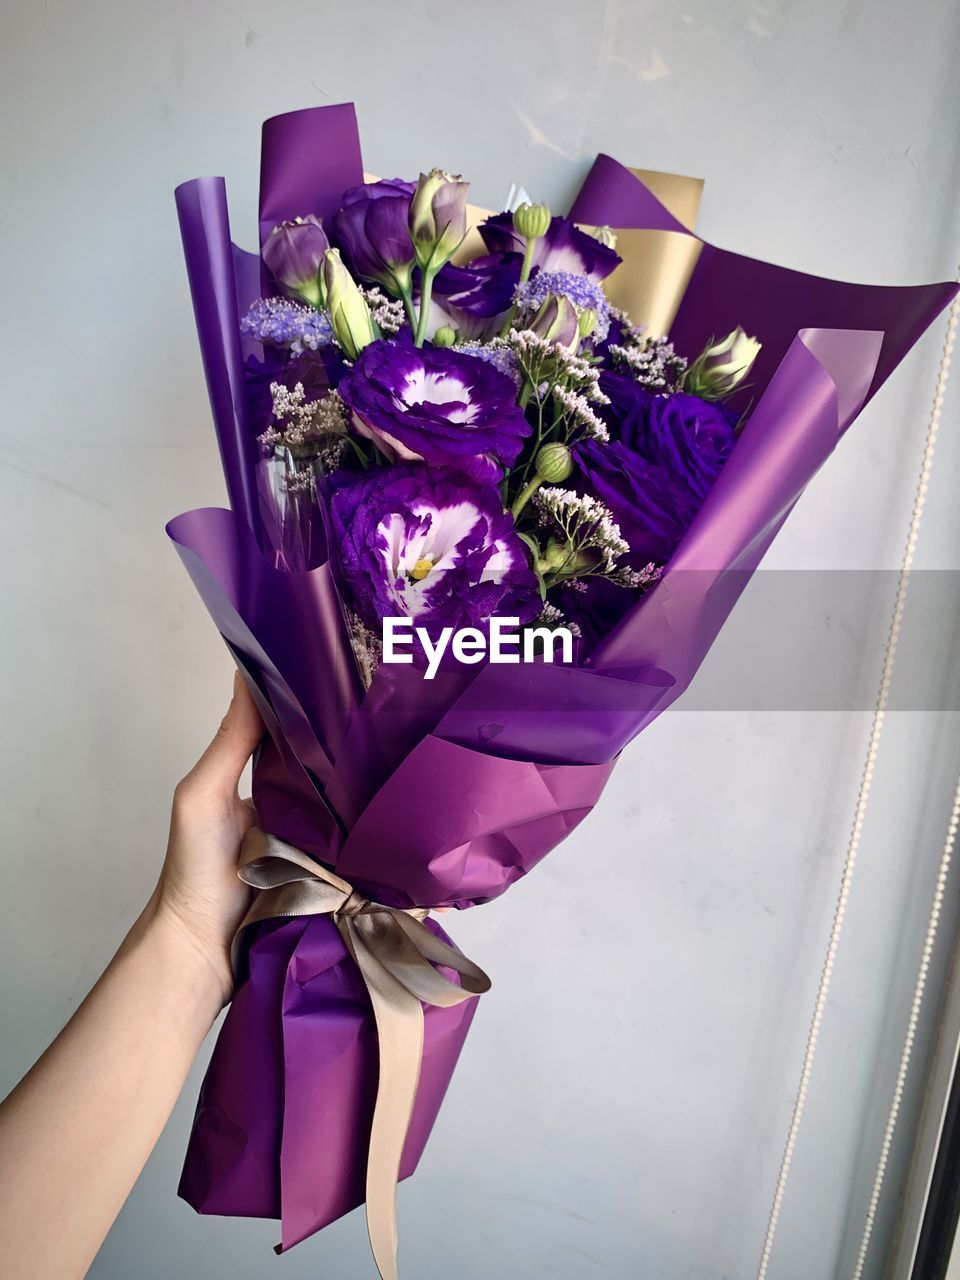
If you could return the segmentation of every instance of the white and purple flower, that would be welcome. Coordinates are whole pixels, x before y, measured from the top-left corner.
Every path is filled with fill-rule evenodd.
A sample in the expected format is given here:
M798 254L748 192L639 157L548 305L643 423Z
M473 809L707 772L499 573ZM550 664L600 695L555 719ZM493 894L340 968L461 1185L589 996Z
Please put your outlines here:
M474 259L467 267L448 263L439 272L433 285L431 302L433 314L428 332L444 324L450 324L462 339L487 340L499 333L509 313L520 277L521 259L515 253L488 255Z
M410 617L434 636L442 627L483 627L494 614L532 622L542 607L537 583L524 545L494 486L469 484L461 478L420 465L400 465L344 477L332 490L330 506L332 537L344 584L358 616L376 630L385 617Z
M536 240L532 259L533 270L568 272L575 275L587 276L594 282L603 281L622 260L615 251L590 234L581 230L567 218L553 217L545 235ZM487 219L479 230L489 253L523 253L525 245L524 239L515 228L513 214L501 213Z
M339 385L339 391L352 413L355 431L371 441L392 461L424 461L432 467L454 469L476 481L496 481L516 459L531 428L516 401L516 383L487 362L453 350L427 347L419 349L403 342L380 340L366 347Z

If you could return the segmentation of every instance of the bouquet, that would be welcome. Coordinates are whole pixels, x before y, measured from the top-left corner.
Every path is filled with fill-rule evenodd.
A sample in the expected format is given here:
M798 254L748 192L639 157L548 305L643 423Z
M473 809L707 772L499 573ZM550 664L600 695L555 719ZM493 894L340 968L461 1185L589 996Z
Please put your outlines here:
M171 522L169 533L258 704L268 732L255 757L253 783L259 825L243 847L241 874L258 892L236 942L237 985L202 1090L179 1190L199 1212L279 1218L285 1250L363 1202L380 1276L396 1277L395 1183L415 1170L488 978L456 949L428 912L489 902L526 874L592 810L623 747L683 691L794 502L852 420L954 293L954 287L874 288L818 279L712 248L689 230L701 184L665 175L639 176L601 155L566 218L520 196L493 215L467 205L468 184L436 168L413 181L364 179L353 107L336 106L281 115L263 126L259 255L232 247L222 179L200 179L178 188L177 198L201 347L232 510L195 510Z

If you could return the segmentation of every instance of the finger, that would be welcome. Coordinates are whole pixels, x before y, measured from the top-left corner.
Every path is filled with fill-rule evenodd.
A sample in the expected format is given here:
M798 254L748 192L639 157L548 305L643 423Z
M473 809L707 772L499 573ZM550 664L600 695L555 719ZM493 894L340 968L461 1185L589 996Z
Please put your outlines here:
M234 678L233 696L227 712L215 736L191 772L192 779L198 783L231 792L236 790L244 768L264 732L264 725L244 682L237 672Z

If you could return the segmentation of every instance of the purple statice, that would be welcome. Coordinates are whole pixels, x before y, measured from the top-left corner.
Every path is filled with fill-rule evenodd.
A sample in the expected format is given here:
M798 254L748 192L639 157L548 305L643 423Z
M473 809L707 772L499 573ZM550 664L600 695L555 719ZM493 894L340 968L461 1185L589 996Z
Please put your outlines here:
M516 384L487 362L455 350L430 347L420 349L400 340L378 340L366 346L337 387L352 415L354 429L393 461L425 461L430 467L454 469L475 480L496 482L516 459L531 428L516 401Z
M443 627L483 627L494 614L532 622L542 608L537 579L530 565L527 550L493 485L472 484L461 477L422 465L399 465L356 474L343 473L332 484L330 500L330 537L352 608L364 623L379 631L382 618L408 616L434 636Z
M333 344L334 338L328 318L324 313L285 298L273 297L256 300L239 322L241 334L267 344L288 348L292 354L298 355L306 349L313 351Z
M534 274L531 279L517 289L515 298L521 323L535 313L551 295L567 298L579 311L592 310L597 315L597 324L591 336L596 342L603 342L608 333L610 321L610 307L601 286L588 276L564 270L541 270Z

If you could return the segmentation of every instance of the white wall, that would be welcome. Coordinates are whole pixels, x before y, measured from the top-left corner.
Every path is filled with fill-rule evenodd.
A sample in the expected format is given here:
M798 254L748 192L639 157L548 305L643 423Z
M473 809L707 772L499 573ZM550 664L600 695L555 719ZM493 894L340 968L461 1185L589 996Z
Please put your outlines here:
M355 98L371 171L408 174L434 162L465 171L481 204L496 204L513 180L559 205L600 148L631 163L705 176L704 234L723 245L824 274L901 284L951 276L959 249L957 113L958 16L949 0L723 0L486 1L482 3L127 0L5 0L2 13L2 396L4 893L0 896L0 1092L13 1084L81 1000L142 903L159 868L170 791L218 720L231 678L219 641L162 531L175 512L222 500L223 489L199 365L171 192L176 182L203 172L227 175L237 237L253 240L260 121L284 109ZM424 1280L609 1276L624 1280L747 1280L754 1275L855 796L868 719L864 713L693 712L674 710L628 751L599 810L538 872L499 903L455 921L457 938L495 976L420 1174L401 1194L404 1273ZM901 713L890 720L818 1063L770 1280L829 1280L850 1275L960 750L957 717ZM898 372L809 491L770 557L776 567L893 567L899 562L942 329ZM197 1219L174 1195L202 1062L92 1273L98 1280L256 1278L281 1265L287 1277L368 1276L363 1226L356 1214L275 1264L273 1225ZM918 559L926 567L957 567L958 396L949 398ZM867 1276L878 1277L896 1194L885 1198ZM39 891L49 906L33 913L11 905ZM579 910L588 878L607 885Z

